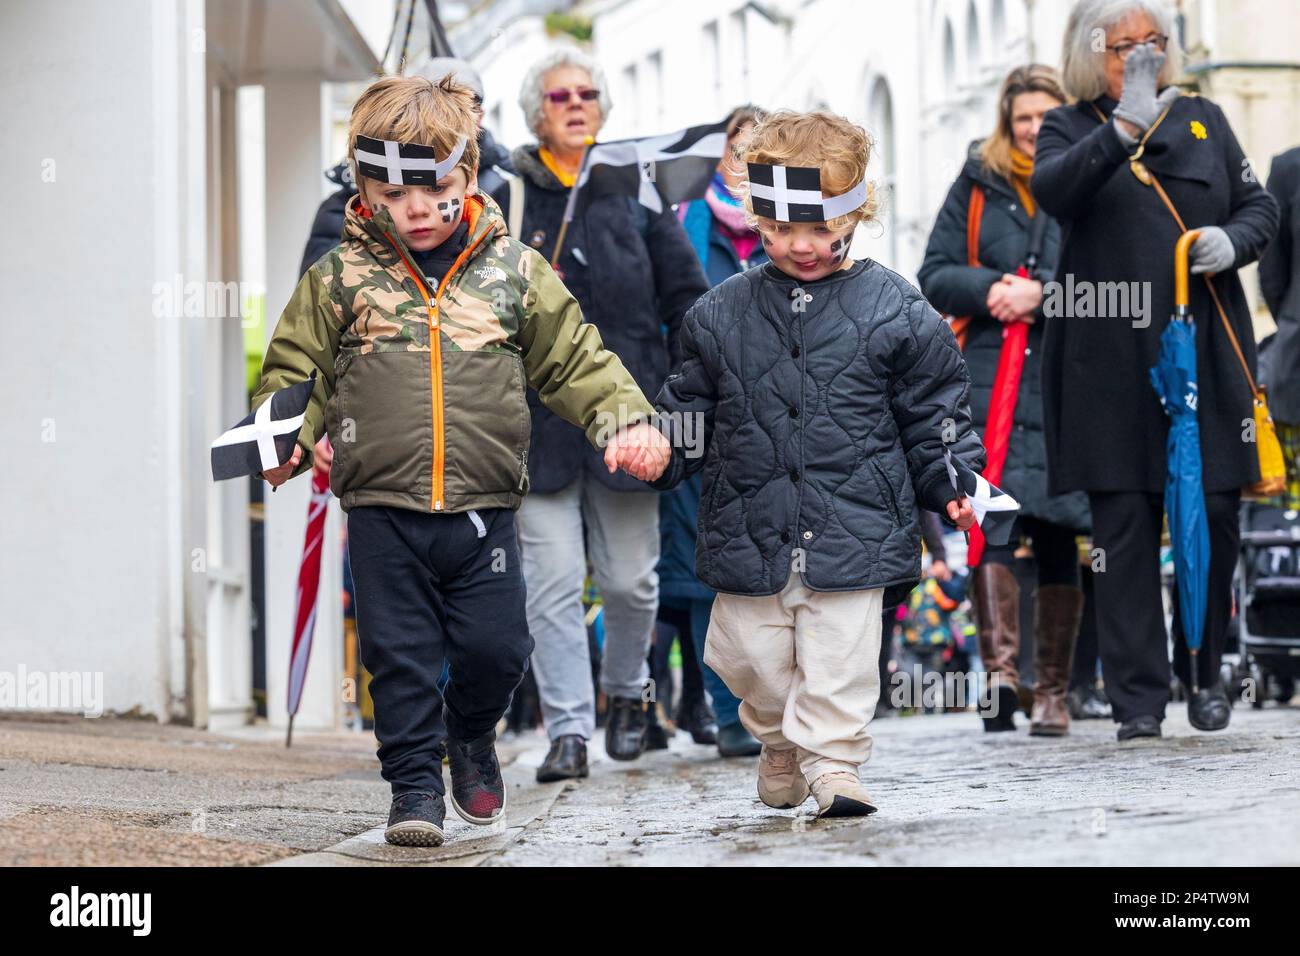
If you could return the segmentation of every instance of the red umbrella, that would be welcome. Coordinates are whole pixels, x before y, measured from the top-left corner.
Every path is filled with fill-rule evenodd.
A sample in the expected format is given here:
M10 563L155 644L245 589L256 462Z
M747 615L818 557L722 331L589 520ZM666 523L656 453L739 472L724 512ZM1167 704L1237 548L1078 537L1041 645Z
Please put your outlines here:
M986 451L986 465L982 473L985 479L993 485L1000 485L1011 433L1024 359L1029 323L1016 321L1004 324L998 365L995 375L983 439ZM1023 278L1035 278L1047 219L1046 214L1041 212L1033 220L1025 264L1018 268L1017 275ZM976 524L970 529L967 565L972 569L980 564L985 544L985 537Z
M288 683L288 702L289 724L286 747L291 745L294 718L299 708L311 650L319 589L324 531L330 495L328 469L314 468L312 474L312 492L309 504L303 555L299 572Z

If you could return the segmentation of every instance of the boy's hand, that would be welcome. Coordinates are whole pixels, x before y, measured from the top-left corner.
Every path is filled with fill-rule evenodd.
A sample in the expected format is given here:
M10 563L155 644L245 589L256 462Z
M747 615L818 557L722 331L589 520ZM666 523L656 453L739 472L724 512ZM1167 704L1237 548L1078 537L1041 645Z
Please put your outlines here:
M280 486L291 477L294 470L301 461L303 452L301 445L295 445L293 453L288 462L275 468L263 471L262 476L273 488Z
M644 422L621 430L610 439L606 446L604 460L611 475L620 467L633 477L643 481L653 481L662 475L671 458L671 447L662 433L651 424Z
M963 532L969 531L974 523L974 513L968 499L964 495L958 499L950 500L947 504L946 509L949 519Z
M332 465L333 451L328 435L324 435L314 447L313 470L323 472L328 476Z

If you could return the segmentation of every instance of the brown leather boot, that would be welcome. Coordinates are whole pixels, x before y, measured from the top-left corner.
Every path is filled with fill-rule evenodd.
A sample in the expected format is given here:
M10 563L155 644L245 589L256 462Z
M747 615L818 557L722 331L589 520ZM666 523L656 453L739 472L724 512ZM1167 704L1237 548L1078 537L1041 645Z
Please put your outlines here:
M1038 587L1035 593L1034 624L1036 682L1030 728L1031 735L1059 736L1068 733L1069 713L1066 699L1073 653L1083 611L1084 595L1080 588L1064 585L1045 585Z
M1013 573L1003 565L984 562L973 572L974 600L980 656L988 673L988 699L980 701L979 711L987 732L1015 730L1013 715L1017 707L1017 691L1019 680L1017 662L1020 644L1019 621L1019 585Z

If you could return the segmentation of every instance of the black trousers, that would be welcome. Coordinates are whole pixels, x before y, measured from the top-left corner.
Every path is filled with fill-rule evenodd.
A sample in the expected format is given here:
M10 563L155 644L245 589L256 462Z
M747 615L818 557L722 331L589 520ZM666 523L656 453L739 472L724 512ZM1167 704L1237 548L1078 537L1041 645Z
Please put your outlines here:
M1063 585L1079 587L1080 570L1076 540L1077 532L1072 529L1033 517L1018 517L1013 527L1007 545L986 545L982 560L1003 565L1014 573L1016 569L1015 551L1019 548L1021 536L1028 535L1031 539L1037 573L1037 582L1041 585Z
M417 789L443 793L441 750L445 738L470 741L492 730L509 706L512 694L523 678L533 646L525 612L525 587L511 509L442 514L372 506L352 508L348 516L348 549L354 578L360 657L370 673L381 773L395 794ZM442 694L437 686L445 661L449 666L449 679Z
M1094 574L1099 648L1106 693L1112 704L1114 719L1118 722L1145 715L1163 719L1170 689L1170 666L1160 581L1159 552L1163 512L1163 495L1140 492L1089 493L1094 529L1094 547L1104 549L1105 571ZM1232 579L1239 543L1238 492L1205 494L1211 552L1205 625L1202 646L1198 656L1198 679L1203 688L1216 682L1232 608ZM1175 592L1173 599L1174 673L1187 684L1190 678L1189 661Z

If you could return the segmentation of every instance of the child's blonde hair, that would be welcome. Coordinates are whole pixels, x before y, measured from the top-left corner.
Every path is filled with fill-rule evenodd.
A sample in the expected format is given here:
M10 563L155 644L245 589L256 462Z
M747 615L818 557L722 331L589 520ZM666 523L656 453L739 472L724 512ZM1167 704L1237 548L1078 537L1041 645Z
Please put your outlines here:
M358 188L363 181L356 166L354 154L356 137L360 135L377 139L432 146L439 158L449 156L462 136L468 140L458 165L465 169L467 177L473 176L478 167L479 155L475 93L449 75L437 81L418 76L389 76L377 80L364 90L353 107L348 135L349 151L348 160Z
M842 117L824 110L803 113L781 109L763 118L736 148L742 162L799 167L818 167L821 171L821 186L824 197L836 196L848 191L864 179L874 143L864 129ZM869 182L867 186L867 198L856 210L826 222L828 228L837 231L846 227L874 221L879 210L876 186ZM736 192L753 224L760 225L771 221L754 216L749 191L749 183L745 180Z

